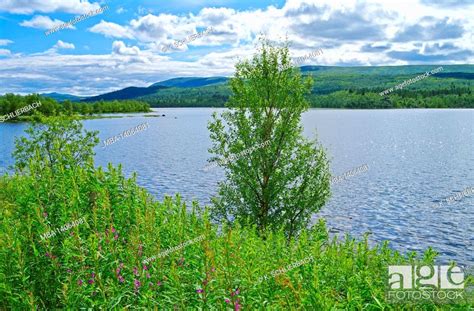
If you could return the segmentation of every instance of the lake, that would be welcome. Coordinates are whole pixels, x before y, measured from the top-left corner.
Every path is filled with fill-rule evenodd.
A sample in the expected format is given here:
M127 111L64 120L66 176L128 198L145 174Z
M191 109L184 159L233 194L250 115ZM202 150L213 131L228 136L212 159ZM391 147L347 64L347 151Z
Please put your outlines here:
M423 110L340 110L310 109L302 118L306 136L313 138L316 134L330 156L332 175L339 175L366 164L369 170L332 185L332 197L322 211L314 216L315 221L320 217L325 217L332 233L340 235L347 233L359 237L368 231L371 244L388 240L393 248L404 252L422 250L432 245L440 254L437 263L448 263L451 259L463 264L474 264L474 195L466 196L449 204L444 202L437 207L432 206L474 185L474 110L463 109ZM207 151L211 144L207 124L212 112L223 110L208 108L171 108L153 110L166 116L157 118L145 117L141 114L127 114L125 118L88 120L84 122L86 129L100 131L101 144L96 148L96 164L103 166L122 163L125 173L130 176L133 171L138 173L138 183L160 199L166 194L172 195L179 192L187 201L196 200L203 204L209 203L209 198L215 194L218 181L223 179L223 172L218 168L203 170L210 156ZM14 144L14 137L22 134L27 124L0 123L0 173L5 173L12 162L11 154ZM103 148L103 140L148 121L148 129Z

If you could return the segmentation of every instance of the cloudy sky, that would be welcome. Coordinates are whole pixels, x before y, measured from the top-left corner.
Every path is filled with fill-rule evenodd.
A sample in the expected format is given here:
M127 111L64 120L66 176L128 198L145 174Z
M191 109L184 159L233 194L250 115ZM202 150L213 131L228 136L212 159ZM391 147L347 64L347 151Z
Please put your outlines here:
M321 49L323 53L300 64L348 66L408 65L415 64L474 64L474 0L276 0L182 0L176 1L148 0L101 1L83 0L0 0L0 94L8 93L55 92L79 95L94 95L130 86L147 86L153 83L175 77L194 76L228 76L233 74L233 65L237 59L247 57L253 53L257 37L264 33L270 40L281 41L287 37L291 44L292 57L300 57ZM46 36L47 30L102 7L106 9L100 14L92 16ZM190 35L202 33L200 37L191 38Z

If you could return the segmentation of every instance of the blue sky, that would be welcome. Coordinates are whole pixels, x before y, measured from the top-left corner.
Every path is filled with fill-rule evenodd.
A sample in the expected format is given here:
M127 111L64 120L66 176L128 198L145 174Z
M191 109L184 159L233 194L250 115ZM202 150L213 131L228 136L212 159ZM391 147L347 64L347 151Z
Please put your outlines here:
M287 36L291 44L291 52L294 57L306 56L321 48L323 54L313 57L307 57L303 65L370 66L424 64L473 64L474 56L474 0L280 0L199 0L169 1L135 0L115 1L61 0L1 0L0 5L0 94L6 93L57 92L78 95L94 95L130 86L144 86L170 78L188 76L231 76L237 59L249 57L254 52L257 38L263 32L270 40L281 41ZM102 13L88 17L67 29L63 29L46 36L47 30L102 7L106 9ZM189 37L200 32L198 37Z

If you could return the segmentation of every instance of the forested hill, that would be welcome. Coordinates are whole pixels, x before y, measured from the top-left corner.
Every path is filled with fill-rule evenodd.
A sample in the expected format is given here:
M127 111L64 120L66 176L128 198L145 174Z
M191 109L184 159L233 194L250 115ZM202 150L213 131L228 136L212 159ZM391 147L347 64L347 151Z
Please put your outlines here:
M314 81L312 92L307 97L312 107L364 109L371 108L474 108L474 65L415 65L413 66L347 67L325 66L304 66L299 68L303 75L312 77ZM118 100L131 99L145 102L154 107L223 107L231 94L228 84L229 77L181 77L155 83L147 87L130 87L81 100L85 102L104 100ZM439 67L443 67L441 71L437 73L382 96L379 93Z
M306 96L312 107L365 109L374 108L474 108L474 65L442 65L443 70L437 73L384 96L378 94L383 91L439 67L439 65L425 65L421 66L349 67L305 66L300 68L303 75L313 76L314 84L311 94ZM202 86L194 86L203 81L209 82L209 78L180 78L189 85L166 83L167 81L156 84L170 86L152 94L139 97L139 99L147 102L154 107L223 107L231 94L226 79L222 78L213 83L207 83Z

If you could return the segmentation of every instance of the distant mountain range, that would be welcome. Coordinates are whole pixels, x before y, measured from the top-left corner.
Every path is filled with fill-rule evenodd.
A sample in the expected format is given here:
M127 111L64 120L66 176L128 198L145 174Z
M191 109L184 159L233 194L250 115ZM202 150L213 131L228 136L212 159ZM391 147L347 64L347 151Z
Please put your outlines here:
M41 94L59 101L67 100L88 102L97 101L133 99L144 101L155 107L177 107L182 106L192 107L223 106L231 94L228 84L229 77L185 77L175 78L155 83L147 87L138 87L132 86L122 89L87 98L66 94L53 93ZM304 66L300 68L303 75L312 77L315 81L311 96L327 95L338 91L363 89L372 92L379 92L418 75L441 66L438 65L411 65L409 66L389 66L347 67L325 66ZM454 84L470 88L474 86L474 65L442 65L443 70L429 78L411 85L411 89L431 90L450 87Z
M39 94L42 96L52 98L56 100L57 101L63 101L67 100L74 101L79 101L86 98L87 97L82 97L68 94L64 94L53 92L51 93L45 93Z
M223 84L227 82L229 78L225 77L179 77L155 83L147 87L127 87L123 89L90 97L83 97L67 94L63 94L54 92L50 93L42 93L41 96L49 97L61 102L66 100L75 101L81 101L88 102L104 100L104 101L113 100L135 99L141 97L157 93L159 90L169 88L185 88L200 87L210 85Z

